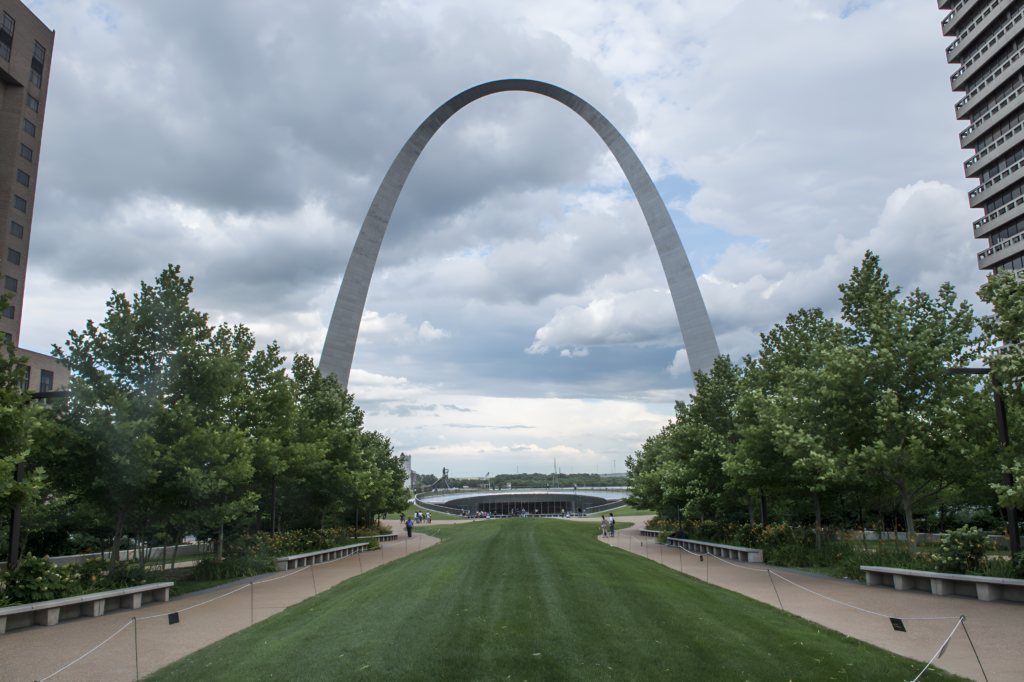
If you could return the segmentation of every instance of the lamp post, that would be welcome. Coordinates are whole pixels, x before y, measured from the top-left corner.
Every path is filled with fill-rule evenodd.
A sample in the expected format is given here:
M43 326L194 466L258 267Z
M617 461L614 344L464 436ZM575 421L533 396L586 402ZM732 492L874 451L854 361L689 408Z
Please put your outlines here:
M1005 405L999 392L993 390L996 412L996 422L999 444L1004 453L1009 441ZM1012 561L1014 556L1020 551L1020 545L1018 525L1018 516L1016 507L1007 507L1007 519L1009 542L1009 549ZM990 374L990 368L946 368L945 375L983 375ZM1012 486L1014 482L1012 474L1005 471L1002 475L1003 485ZM1002 386L1001 382L992 376L992 382L994 389Z

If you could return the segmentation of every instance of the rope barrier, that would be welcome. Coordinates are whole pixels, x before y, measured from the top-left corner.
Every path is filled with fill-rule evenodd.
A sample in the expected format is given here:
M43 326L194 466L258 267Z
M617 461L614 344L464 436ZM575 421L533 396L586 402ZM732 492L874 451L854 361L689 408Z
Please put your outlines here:
M917 682L920 678L936 659L944 653L946 647L953 635L960 626L963 620L963 616L961 616L951 632L939 649L928 662L921 672L916 676L912 682Z
M767 568L763 569L743 566L710 553L704 553L704 554L692 552L678 545L672 545L685 552L694 556L706 556L714 558L728 565L741 569L759 572L765 572L769 573L769 578L773 575L799 588L822 598L847 607L866 613L889 619L894 617L871 611L833 599L809 589L790 580L785 577L778 572L773 572ZM955 616L942 617L900 618L898 620L943 620L956 619L961 617Z
M40 680L39 682L44 682L70 667L83 659L104 645L129 626L133 624L134 620L128 622L104 641L74 661L66 665L57 671Z
M75 660L55 672L38 681L44 682L75 664L97 650L130 625L132 625L142 620L167 617L169 613L163 613L141 618L133 618L112 635L98 645ZM208 604L235 593L244 589L251 589L254 584L260 584L274 581L293 576L313 566L310 565L286 575L261 581L248 583L232 591L192 606L171 613L179 613L193 609Z

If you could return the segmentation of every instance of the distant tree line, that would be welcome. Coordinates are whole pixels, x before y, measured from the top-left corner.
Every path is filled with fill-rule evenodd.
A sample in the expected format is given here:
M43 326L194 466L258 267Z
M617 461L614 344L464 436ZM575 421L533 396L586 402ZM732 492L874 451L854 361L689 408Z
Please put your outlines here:
M363 429L363 414L334 376L322 376L309 356L296 355L289 373L276 343L258 350L252 332L244 326L215 325L189 302L194 286L170 265L153 284L143 283L139 294L112 293L102 324L90 321L53 352L71 369L70 398L42 408L26 400L17 385L20 370L12 346L0 364L0 511L7 536L9 512L17 505L22 507L21 556L27 549L37 554L123 548L127 536L137 543L177 543L187 535L218 539L218 552L226 535L245 530L277 531L364 523L373 515L402 510L406 505L403 462L384 435ZM15 481L18 462L27 464L22 482Z
M908 530L912 533L968 522L1006 532L1007 507L1024 507L1024 387L1024 350L1017 344L989 356L995 342L1024 339L1024 285L1010 273L993 274L978 295L993 306L996 318L977 318L948 282L934 298L917 288L907 294L892 285L871 252L840 287L841 315L831 320L820 309L800 310L762 335L760 353L735 365L728 356L719 357L710 372L695 374L696 392L688 402L676 402L676 417L627 461L633 506L658 510L663 517L795 524ZM964 368L980 360L990 365L1008 406L1012 445L1004 451L998 446L991 376L946 374L947 368ZM1014 485L1003 484L1004 472L1016 476ZM762 499L768 516L761 519Z

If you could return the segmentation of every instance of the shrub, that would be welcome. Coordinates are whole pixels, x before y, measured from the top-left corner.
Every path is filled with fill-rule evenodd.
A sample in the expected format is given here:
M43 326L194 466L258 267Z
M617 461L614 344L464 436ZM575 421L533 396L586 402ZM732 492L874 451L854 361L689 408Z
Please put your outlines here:
M965 525L942 538L940 547L931 557L937 571L950 573L965 574L969 571L978 571L986 554L985 542L987 533L976 527Z
M75 566L58 567L49 561L49 557L36 557L28 552L17 568L0 574L0 581L5 583L5 598L13 603L31 603L64 597L78 589L77 573L74 572Z
M271 557L251 555L231 555L222 559L210 558L201 559L193 568L190 579L196 581L208 581L249 577L276 571L276 566Z
M139 564L129 560L117 561L113 570L109 570L107 574L95 581L97 588L111 590L137 586L147 584L153 577L152 573L142 568ZM109 569L109 562L104 562Z
M367 550L372 551L380 549L380 543L376 537L371 537L368 541L368 546Z

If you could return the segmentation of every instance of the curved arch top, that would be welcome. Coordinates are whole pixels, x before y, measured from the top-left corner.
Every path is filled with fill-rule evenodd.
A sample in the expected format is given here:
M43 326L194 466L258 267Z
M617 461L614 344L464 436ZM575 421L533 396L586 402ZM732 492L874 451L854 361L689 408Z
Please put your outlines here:
M371 279L385 232L402 189L416 161L437 130L458 111L469 104L488 95L504 92L531 92L548 97L570 108L586 121L602 139L621 167L639 203L652 235L668 282L691 370L709 372L719 351L707 311L683 246L665 205L648 173L628 143L608 120L584 100L559 87L539 81L520 79L509 79L485 83L469 89L452 98L437 109L421 124L404 145L383 179L364 220L347 267L328 329L319 365L322 374L334 373L342 385L347 387L359 328Z

